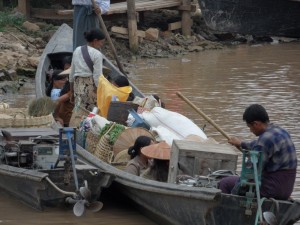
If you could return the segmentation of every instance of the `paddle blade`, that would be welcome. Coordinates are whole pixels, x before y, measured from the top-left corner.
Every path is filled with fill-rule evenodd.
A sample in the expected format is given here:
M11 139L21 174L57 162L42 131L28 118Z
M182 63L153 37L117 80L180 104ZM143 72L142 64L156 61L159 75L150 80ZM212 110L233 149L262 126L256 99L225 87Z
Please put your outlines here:
M73 208L73 211L74 215L78 216L78 217L82 216L85 210L85 200L81 200L77 201Z
M91 203L86 207L93 212L97 212L101 210L103 207L103 203L98 201L96 201Z
M267 211L268 212L264 212L263 215L264 218L268 225L277 225L277 220L275 215L271 212Z

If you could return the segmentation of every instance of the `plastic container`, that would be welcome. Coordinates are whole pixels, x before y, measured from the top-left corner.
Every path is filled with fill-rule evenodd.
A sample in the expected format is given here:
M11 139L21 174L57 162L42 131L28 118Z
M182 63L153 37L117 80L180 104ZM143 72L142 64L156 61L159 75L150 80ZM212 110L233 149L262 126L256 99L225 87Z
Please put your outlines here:
M127 110L132 109L136 111L138 109L138 105L131 102L124 102L116 101L112 101L111 103L110 101L110 106L108 112L107 119L110 121L116 122L123 125L127 126L126 122L128 118L129 111Z
M137 112L132 109L130 109L128 110L131 115L135 118L135 120L132 125L132 127L142 127L149 130L150 129L150 125L140 117L137 113Z

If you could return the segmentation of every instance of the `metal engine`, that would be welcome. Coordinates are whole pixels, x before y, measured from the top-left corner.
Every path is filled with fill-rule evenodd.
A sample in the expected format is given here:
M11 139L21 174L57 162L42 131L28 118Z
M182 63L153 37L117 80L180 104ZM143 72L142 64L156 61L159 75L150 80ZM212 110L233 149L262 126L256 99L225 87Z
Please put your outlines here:
M59 154L59 146L58 139L50 138L43 139L38 137L37 139L27 140L29 141L22 140L17 142L11 141L0 144L0 157L1 163L17 167L32 169L49 169L53 168L58 158Z

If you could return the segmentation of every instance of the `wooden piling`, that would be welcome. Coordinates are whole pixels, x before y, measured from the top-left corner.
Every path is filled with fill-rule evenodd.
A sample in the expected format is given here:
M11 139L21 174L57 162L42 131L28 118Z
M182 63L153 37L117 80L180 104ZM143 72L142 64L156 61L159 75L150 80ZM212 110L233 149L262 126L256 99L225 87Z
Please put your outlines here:
M127 0L127 8L128 26L129 42L130 50L133 52L137 52L138 48L138 44L137 25L136 13L135 4L135 0Z
M182 34L185 36L190 36L191 34L191 8L191 0L182 0L182 8L181 6L182 14Z
M18 0L18 9L26 18L30 18L30 0Z
M3 0L0 0L0 11L3 11L4 7L3 6Z

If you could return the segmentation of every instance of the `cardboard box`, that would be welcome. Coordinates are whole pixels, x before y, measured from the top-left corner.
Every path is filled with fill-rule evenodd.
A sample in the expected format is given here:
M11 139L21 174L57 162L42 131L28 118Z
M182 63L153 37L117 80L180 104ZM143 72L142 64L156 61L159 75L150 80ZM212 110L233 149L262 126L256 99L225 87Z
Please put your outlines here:
M174 140L172 146L170 161L168 180L169 183L173 183L176 182L176 177L180 174L186 174L194 177L197 175L207 176L206 175L217 170L230 170L234 171L236 170L238 155L237 151L235 150L233 146L226 144L221 144L203 143L191 141L181 140Z

